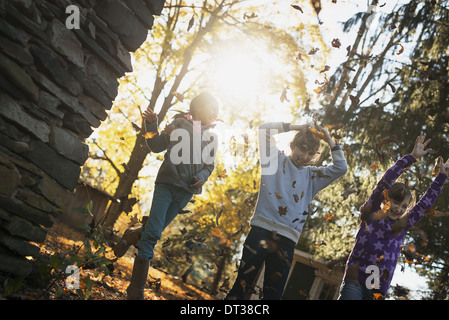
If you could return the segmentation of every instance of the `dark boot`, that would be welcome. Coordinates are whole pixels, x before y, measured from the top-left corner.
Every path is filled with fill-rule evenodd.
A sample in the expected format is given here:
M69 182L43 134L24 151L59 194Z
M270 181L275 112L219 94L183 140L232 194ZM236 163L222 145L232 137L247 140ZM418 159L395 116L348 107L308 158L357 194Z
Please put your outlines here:
M143 259L136 255L134 262L132 274L130 283L127 289L127 300L144 300L144 289L146 282L150 263L150 259Z
M139 240L141 236L143 228L144 227L141 227L137 228L131 228L126 230L123 235L119 243L114 247L113 246L113 251L116 257L119 258L123 256L127 251L131 245L136 245Z

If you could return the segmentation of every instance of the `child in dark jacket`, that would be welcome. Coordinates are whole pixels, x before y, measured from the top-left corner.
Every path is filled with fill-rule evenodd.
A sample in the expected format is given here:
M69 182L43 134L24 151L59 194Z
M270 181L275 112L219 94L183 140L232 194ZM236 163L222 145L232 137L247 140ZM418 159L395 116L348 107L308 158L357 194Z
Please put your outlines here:
M416 139L412 153L403 157L387 170L366 202L362 205L360 218L361 222L356 237L354 246L347 262L340 293L339 300L374 300L374 294L385 296L390 284L400 253L400 249L407 231L423 218L424 212L432 207L441 191L449 171L449 160L445 163L439 158L439 173L418 203L410 210L406 212L412 197L411 193L404 183L395 182L404 170L420 158L429 152L425 148L430 141L430 139L425 142L425 133Z
M149 261L153 258L155 245L160 238L163 231L189 202L193 194L201 193L202 187L214 169L214 163L217 145L217 136L209 130L214 127L218 112L218 101L208 93L202 93L191 100L189 113L177 115L172 123L165 128L162 133L158 133L158 117L149 107L143 114L146 124L146 131L150 133L147 142L150 149L154 152L160 152L167 150L156 178L152 203L148 219L141 229L126 231L119 245L114 248L115 255L119 257L125 254L130 245L135 244L138 249L138 253L134 261L133 271L130 284L127 289L128 299L137 300L144 300L144 286L147 278L149 267Z

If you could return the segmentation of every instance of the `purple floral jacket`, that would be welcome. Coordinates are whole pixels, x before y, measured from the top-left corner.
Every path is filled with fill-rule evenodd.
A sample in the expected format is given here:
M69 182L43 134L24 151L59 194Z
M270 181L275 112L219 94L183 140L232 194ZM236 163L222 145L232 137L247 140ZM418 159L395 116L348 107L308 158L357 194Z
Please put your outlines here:
M416 161L412 155L406 155L399 160L390 168L385 173L368 199L361 207L361 212L364 208L370 209L367 218L361 221L356 237L354 246L347 262L345 271L344 280L354 281L354 279L358 279L359 285L365 286L367 278L371 276L370 267L367 272L367 266L377 266L379 271L379 289L375 291L385 295L389 287L400 253L400 249L404 239L407 230L416 224L424 216L424 212L432 207L441 191L447 176L440 173L417 204L408 212L408 220L406 226L399 233L393 234L391 231L392 226L395 221L387 217L373 219L375 213L379 211L381 205L384 200L384 190L389 188L401 174L404 169L408 167Z

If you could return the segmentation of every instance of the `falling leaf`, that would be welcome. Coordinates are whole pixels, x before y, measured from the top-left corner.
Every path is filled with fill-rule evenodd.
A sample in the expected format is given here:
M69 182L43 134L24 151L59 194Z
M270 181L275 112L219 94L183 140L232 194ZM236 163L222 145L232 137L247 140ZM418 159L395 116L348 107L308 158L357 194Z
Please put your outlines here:
M281 95L280 100L282 104L285 101L290 102L288 98L287 97L287 90L290 88L288 87L284 89Z
M352 151L349 146L345 143L344 142L343 148L346 152L348 155L348 156L352 155Z
M249 246L250 245L245 244L244 247L248 249L251 253L255 255L256 253L257 255L257 251Z
M318 50L319 52L319 48L312 48L308 53L308 55L314 55Z
M311 170L312 172L317 173L317 177L320 178L332 178L328 175L323 174L322 170Z
M299 200L299 196L297 194L293 194L294 201L297 203Z
M168 239L162 243L162 247L165 248L171 245L172 243L170 238L166 238Z
M352 106L356 107L359 103L359 98L355 97L357 96L350 95L349 97L351 101L351 106Z
M193 27L195 19L194 18L194 13L189 21L188 28L187 27L187 32L189 32L192 27Z
M386 82L390 87L393 93L395 93L396 89L393 85L393 84L390 83L392 82L387 81Z
M132 125L134 130L137 132L140 132L141 129L140 126L139 126L133 122L131 122Z
M339 48L340 48L341 44L340 40L337 38L335 39L333 39L331 43L332 47Z
M382 298L382 294L380 293L373 293L374 299L377 300L381 299Z
M329 65L325 65L323 70L320 71L320 73L322 73L326 72L330 70L330 66Z
M146 132L144 136L146 140L147 139L150 139L158 135L158 132Z
M442 161L442 157L440 155L435 161L434 167L432 171L432 176L436 176L435 177L439 175L440 169L440 161Z
M370 165L370 170L374 172L377 168L378 167L378 163L376 162Z
M296 182L297 181L293 181L292 186L292 188L295 188Z
M294 9L299 10L302 14L303 12L303 11L301 7L297 5L291 5Z
M228 170L224 169L218 174L217 178L222 179L226 178L228 177L227 172L227 171Z
M184 98L183 94L179 93L175 91L171 93L181 102L185 101L184 100Z
M399 43L400 49L397 54L398 55L402 54L404 50L404 47L400 44Z
M309 131L313 133L315 137L318 141L321 139L323 139L324 140L326 136L325 135L323 132L317 130L313 127L309 127Z
M276 198L280 200L280 199L284 199L283 198L280 194L279 192L275 192L275 194Z
M304 196L304 191L302 191L301 194L300 198L301 200Z
M325 221L328 221L332 219L335 215L335 213L331 212L327 214L326 215L324 218Z
M278 209L279 215L281 216L286 215L288 206L282 207L283 206L279 206Z
M348 197L350 197L348 196L356 192L357 190L351 187L350 187L346 189L342 195L345 201Z
M321 10L321 1L319 0L311 0L312 7L313 7L317 15L319 15L319 14Z
M218 227L219 223L219 218L220 218L223 211L223 209L221 209L218 213L216 217L216 224Z
M251 265L247 270L243 272L243 274L247 274L251 272L256 269L254 265Z
M257 15L253 12L253 13L250 14L252 15L249 15L246 13L245 12L243 18L248 20L251 19L256 18L259 16Z

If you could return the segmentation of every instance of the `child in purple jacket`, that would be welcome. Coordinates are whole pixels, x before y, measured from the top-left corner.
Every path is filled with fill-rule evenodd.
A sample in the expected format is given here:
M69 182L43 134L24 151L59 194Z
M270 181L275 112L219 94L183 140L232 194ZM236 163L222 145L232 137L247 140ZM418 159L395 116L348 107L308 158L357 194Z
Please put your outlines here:
M403 157L387 170L368 199L360 208L360 218L361 222L356 237L354 246L348 258L338 300L372 300L375 293L385 296L390 284L398 259L403 241L407 230L414 226L424 216L424 212L432 207L441 192L449 171L449 158L445 164L440 156L438 160L440 169L438 175L417 204L410 210L406 212L412 197L411 193L404 183L395 182L404 170L420 158L428 153L430 149L424 150L431 139L425 141L425 134L421 134L416 140L412 153Z

